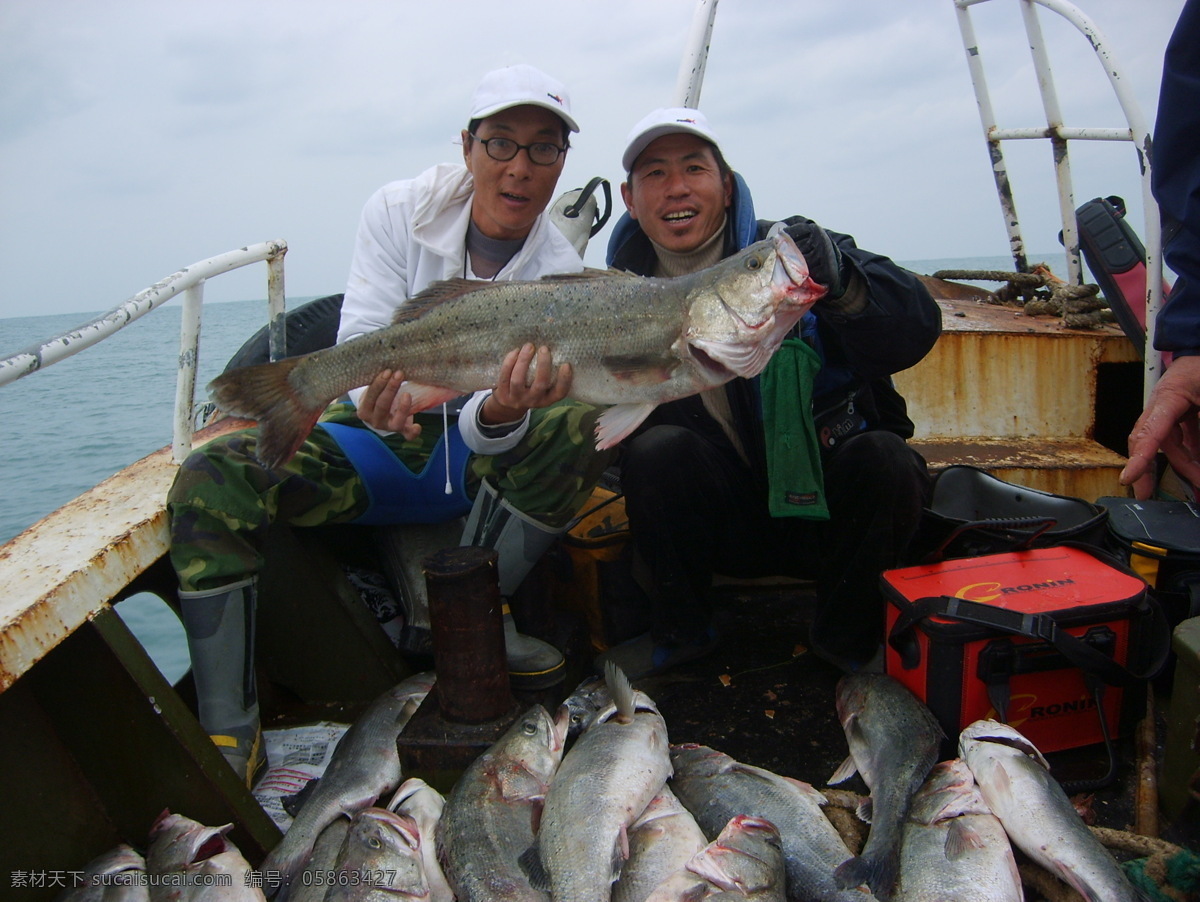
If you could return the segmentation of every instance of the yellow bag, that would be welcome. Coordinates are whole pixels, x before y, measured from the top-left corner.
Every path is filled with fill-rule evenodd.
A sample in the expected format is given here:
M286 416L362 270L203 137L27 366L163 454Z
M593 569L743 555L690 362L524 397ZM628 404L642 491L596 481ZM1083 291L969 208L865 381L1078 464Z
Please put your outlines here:
M633 577L633 555L623 493L604 486L596 486L588 503L559 543L562 553L557 566L551 568L559 597L586 622L592 648L598 652L643 632L648 628L649 602Z

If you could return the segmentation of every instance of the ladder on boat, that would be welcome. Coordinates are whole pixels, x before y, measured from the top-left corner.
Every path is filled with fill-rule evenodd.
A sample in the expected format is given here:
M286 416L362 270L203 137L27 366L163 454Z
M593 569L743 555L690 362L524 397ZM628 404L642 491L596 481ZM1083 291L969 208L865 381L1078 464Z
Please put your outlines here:
M953 0L1016 270L1029 270L1002 146L1003 141L1041 139L1051 141L1070 284L1083 284L1068 143L1077 140L1126 141L1134 144L1141 176L1147 256L1147 347L1143 357L1118 328L1070 329L1055 320L1017 315L1013 309L985 304L986 292L929 280L931 290L943 308L944 335L930 355L915 368L897 375L896 383L912 407L917 430L913 443L936 469L955 463L971 463L1017 484L1087 498L1127 493L1117 480L1124 463L1124 438L1161 370L1161 358L1152 352L1154 316L1162 301L1161 232L1157 205L1150 191L1150 140L1145 121L1106 39L1091 20L1066 0L1019 0L1047 123L1036 127L1002 128L996 123L969 8L990 0ZM1121 128L1068 127L1064 124L1036 8L1037 4L1062 16L1089 40L1114 90L1128 124Z

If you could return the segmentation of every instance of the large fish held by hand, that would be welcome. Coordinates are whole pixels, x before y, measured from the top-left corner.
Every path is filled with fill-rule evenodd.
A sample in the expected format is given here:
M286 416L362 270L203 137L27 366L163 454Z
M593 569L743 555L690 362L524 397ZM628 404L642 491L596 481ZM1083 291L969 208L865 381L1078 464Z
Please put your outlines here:
M610 406L597 421L597 448L609 448L633 431L657 405L713 388L734 378L758 375L794 325L826 291L811 279L805 260L790 237L781 231L704 270L669 280L595 270L528 281L493 282L458 279L436 283L403 304L391 326L320 351L267 364L230 370L209 383L211 398L226 413L259 421L259 457L266 466L279 466L296 452L328 404L348 391L368 384L384 369L404 371L416 412L497 383L504 354L527 343L550 348L555 365L572 365L571 397L591 405Z

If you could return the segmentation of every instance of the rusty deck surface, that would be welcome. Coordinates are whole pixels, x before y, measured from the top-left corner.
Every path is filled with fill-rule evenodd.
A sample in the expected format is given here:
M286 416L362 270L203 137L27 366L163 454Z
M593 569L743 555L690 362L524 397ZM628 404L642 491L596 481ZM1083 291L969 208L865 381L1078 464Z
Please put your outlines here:
M0 693L8 687L83 623L92 618L137 577L167 552L169 541L165 498L177 468L167 447L149 455L102 482L0 546L0 584L6 589L0 596ZM196 434L197 445L246 425L247 421L225 420Z

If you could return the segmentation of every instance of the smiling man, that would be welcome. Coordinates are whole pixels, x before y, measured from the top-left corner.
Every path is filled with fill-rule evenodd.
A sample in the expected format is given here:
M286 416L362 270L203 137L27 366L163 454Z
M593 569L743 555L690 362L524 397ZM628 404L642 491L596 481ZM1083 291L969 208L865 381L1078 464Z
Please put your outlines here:
M497 549L501 596L508 596L588 497L611 455L596 452L590 438L596 410L565 399L571 371L553 369L547 350L528 346L509 353L494 391L479 394L463 417L465 430L475 433L482 453L471 453L457 425L444 432L441 412L412 416L403 373L383 371L369 385L351 392L352 403L334 403L293 459L271 471L255 457L257 429L248 429L215 441L194 452L181 467L170 493L172 552L202 724L239 775L250 780L262 761L253 661L256 584L269 527L278 521L294 525L440 523L471 513L462 542ZM462 140L462 162L439 164L413 178L390 183L377 190L363 208L340 319L338 342L390 325L398 308L436 281L456 278L525 280L584 268L578 252L546 215L576 126L564 86L532 66L518 65L487 73L477 87ZM561 680L565 672L562 653L548 644L520 634L506 613L504 633L513 688L542 689ZM495 455L488 450L488 425L522 423L524 440ZM419 479L427 464L445 479Z
M812 278L827 289L760 375L660 406L624 445L620 474L634 546L649 572L650 632L605 653L632 677L647 676L711 651L716 643L711 592L713 573L742 577L789 575L816 580L818 604L809 639L815 651L846 671L875 666L884 621L879 572L904 562L929 486L924 460L904 442L914 430L889 375L916 364L940 335L940 311L917 277L881 256L859 249L850 236L828 231L802 216L778 222L756 219L748 186L727 164L709 120L695 109L673 108L652 111L630 132L622 160L627 176L621 188L627 211L609 240L609 265L646 276L673 277L706 268L766 235L772 227L785 228L805 256Z

